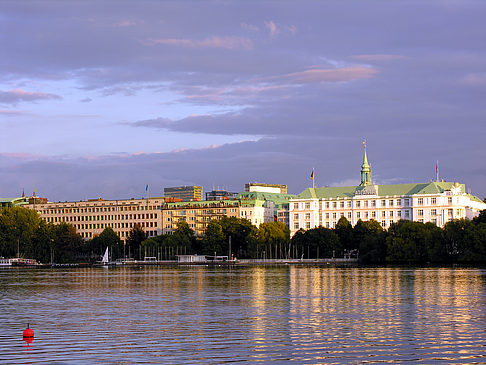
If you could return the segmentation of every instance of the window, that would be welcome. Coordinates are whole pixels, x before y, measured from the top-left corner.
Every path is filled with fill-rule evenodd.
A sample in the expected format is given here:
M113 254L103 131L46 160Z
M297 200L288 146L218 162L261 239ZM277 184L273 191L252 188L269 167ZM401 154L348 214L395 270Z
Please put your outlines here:
M299 209L299 204L298 203L294 203L294 209L298 209L297 210Z
M389 205L391 208L394 204L394 200L389 200Z
M310 220L310 213L305 213L305 218L306 220Z
M392 211L390 211L389 214L390 217L393 217L394 216L394 212Z
M419 205L423 205L423 198L418 198L417 203Z
M448 204L452 204L452 197L449 197L448 200Z
M397 211L397 214L398 218L401 218L401 211Z
M437 203L437 198L431 198L431 205L436 205Z
M350 212L348 212L347 216L348 220L351 220L352 217L352 213Z
M381 202L381 206L384 207L386 206L386 200L382 200Z
M376 218L376 211L373 211L372 214L372 218Z
M376 207L376 200L372 200L372 207Z
M386 227L386 221L384 220L383 219L381 223L382 227Z
M351 208L352 204L351 206L351 201L348 201L348 206L347 204L348 208Z
M310 209L310 202L306 202L305 205L305 209Z
M310 229L310 222L306 222L305 224L305 228L308 229Z
M326 228L330 228L329 222L326 222Z
M345 203L343 200L340 204L340 207L343 208L345 207Z
M336 219L337 217L337 213L333 213L333 219Z
M384 211L382 211L382 217L385 218L386 216L386 212Z
M356 215L357 218L359 219L361 216L360 212L357 212Z
M329 213L326 213L326 219L329 219L330 215Z
M421 208L419 211L418 209L418 216L423 216L424 212Z
M365 201L364 204L364 205L367 209L368 205L368 201Z
M333 208L337 208L337 202L333 202Z
M294 220L298 220L299 218L299 214L294 214Z
M327 203L325 205L328 210L330 206L329 203L330 202L325 202Z
M359 201L356 202L356 207L359 208L361 207L361 202Z
M431 215L434 216L438 215L437 214L437 210L436 209L432 209L431 211Z
M409 205L409 199L404 199L404 203L406 207L407 206Z
M448 213L449 217L452 217L453 215L453 209L448 209Z
M299 227L299 223L298 222L294 222L294 229L297 229L298 231Z
M409 218L409 210L405 210L405 218Z

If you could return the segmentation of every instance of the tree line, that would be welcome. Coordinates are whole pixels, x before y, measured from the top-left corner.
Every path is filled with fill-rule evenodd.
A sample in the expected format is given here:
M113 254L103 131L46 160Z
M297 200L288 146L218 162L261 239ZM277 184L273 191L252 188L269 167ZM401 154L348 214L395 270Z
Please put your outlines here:
M55 225L43 221L35 211L20 207L11 207L0 210L0 256L33 258L44 263L94 262L99 260L107 246L112 260L129 257L139 259L150 256L160 260L174 260L179 254L222 255L231 258L262 259L313 259L338 257L358 257L362 264L434 264L467 263L486 264L486 210L471 221L463 219L450 221L442 229L431 223L424 223L402 220L392 224L388 230L384 230L378 221L358 221L354 227L343 216L334 229L321 227L298 231L291 239L289 228L281 222L269 222L261 224L258 228L245 219L225 216L220 219L210 221L203 237L196 237L194 232L185 221L179 222L173 233L148 238L140 225L135 225L129 233L126 242L121 241L117 234L110 228L105 228L101 234L88 241L83 240L73 225L66 223Z

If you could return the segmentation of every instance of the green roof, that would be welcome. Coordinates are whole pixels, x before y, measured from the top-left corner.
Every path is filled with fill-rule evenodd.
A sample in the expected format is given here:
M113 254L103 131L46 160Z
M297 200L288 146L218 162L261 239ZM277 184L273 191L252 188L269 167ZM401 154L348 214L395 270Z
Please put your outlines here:
M454 187L455 183L451 182L432 182L428 183L403 184L383 185L373 185L366 187L357 186L337 187L308 188L297 196L298 199L302 199L317 198L321 199L332 198L352 198L358 192L364 189L377 188L377 196L398 196L420 194L436 194L441 193ZM460 183L461 192L465 192L465 185Z
M289 204L289 200L297 197L297 195L291 194L274 193L262 192L243 192L238 194L238 198L243 202L250 200L259 201L257 200L264 201L273 201L275 209L279 209Z
M15 198L0 198L0 206L4 206L2 207L9 206L16 206L28 204L28 203L25 197L19 197Z

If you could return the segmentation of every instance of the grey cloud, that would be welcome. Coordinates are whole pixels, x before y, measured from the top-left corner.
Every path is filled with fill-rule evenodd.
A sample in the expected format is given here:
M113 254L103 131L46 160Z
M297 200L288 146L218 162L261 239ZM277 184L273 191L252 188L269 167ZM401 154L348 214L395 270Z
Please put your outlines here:
M16 90L4 91L0 91L0 103L6 104L10 104L14 105L20 102L44 100L55 99L63 99L58 95L48 93L38 92L33 92L27 91L20 89L14 89Z
M151 196L162 195L164 187L180 185L202 185L206 191L213 186L225 186L232 191L242 191L246 182L282 183L288 184L290 192L298 193L311 185L310 173L315 167L317 187L358 180L362 158L361 142L358 138L317 136L301 138L296 136L283 138L265 138L255 142L244 142L203 149L166 153L152 153L133 155L102 156L95 158L18 158L0 155L0 166L3 172L4 187L0 196L17 196L25 186L26 192L35 187L37 193L52 200L76 200L100 197L109 199L122 198L139 198L144 196L146 183L150 184ZM435 174L435 155L422 146L422 141L415 142L412 134L406 137L379 135L368 138L368 155L373 171L373 179L379 183L394 182L423 182L433 178ZM486 166L484 161L463 162L459 156L452 154L439 159L441 176L450 180L463 182L482 198L486 195ZM399 164L392 163L388 156L392 155L399 161L401 156L407 155ZM486 152L467 149L472 156ZM414 148L410 149L410 140L414 142Z

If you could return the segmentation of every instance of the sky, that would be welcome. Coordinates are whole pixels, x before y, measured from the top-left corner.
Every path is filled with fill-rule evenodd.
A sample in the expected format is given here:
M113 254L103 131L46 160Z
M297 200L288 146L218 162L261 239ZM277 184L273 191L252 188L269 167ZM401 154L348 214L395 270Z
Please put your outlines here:
M107 199L144 198L148 183L150 196L162 196L164 187L201 184L205 190L220 189L236 192L243 191L245 182L287 184L290 193L299 193L312 186L311 173L315 169L315 186L359 185L364 141L376 184L420 183L435 180L437 160L441 180L465 183L467 190L483 199L486 195L486 2L462 0L256 1L2 1L0 5L0 198L33 194L55 201L74 201L101 197Z

